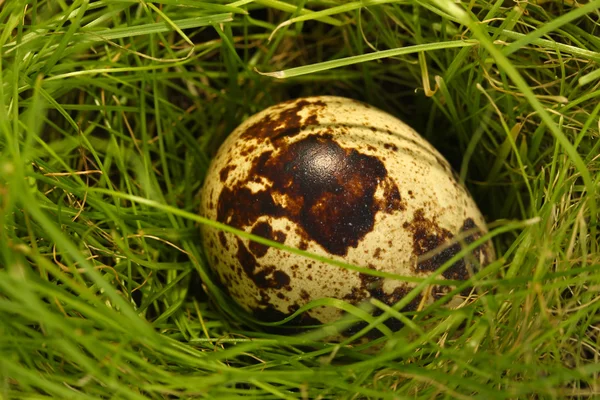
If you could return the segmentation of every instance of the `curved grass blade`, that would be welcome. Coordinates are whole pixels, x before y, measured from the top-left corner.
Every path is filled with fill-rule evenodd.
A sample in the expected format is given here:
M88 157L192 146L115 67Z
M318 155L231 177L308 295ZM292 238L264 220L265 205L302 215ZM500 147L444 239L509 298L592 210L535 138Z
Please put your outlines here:
M376 60L403 55L427 51L439 50L452 48L469 47L477 45L478 41L468 40L460 40L456 41L450 41L444 42L423 44L381 51L324 62L285 70L266 73L256 71L262 75L282 79L289 78L346 66Z

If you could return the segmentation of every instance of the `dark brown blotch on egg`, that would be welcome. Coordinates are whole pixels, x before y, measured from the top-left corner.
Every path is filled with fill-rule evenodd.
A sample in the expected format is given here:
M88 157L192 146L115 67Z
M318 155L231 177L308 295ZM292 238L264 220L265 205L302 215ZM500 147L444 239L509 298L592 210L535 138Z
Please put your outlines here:
M376 213L381 212L391 213L405 208L397 185L390 179L383 163L376 157L363 154L354 149L342 148L330 134L310 136L290 144L282 144L277 152L269 151L262 153L254 162L246 180L239 181L232 187L225 187L219 196L217 220L239 228L248 227L261 217L286 218L301 227L302 236L305 241L317 243L333 255L345 255L350 247L356 247L359 241L373 229ZM254 192L248 189L249 180L261 177L271 183L270 188ZM274 194L285 196L286 206L274 202ZM378 187L382 187L384 192L382 199L377 199L375 194Z

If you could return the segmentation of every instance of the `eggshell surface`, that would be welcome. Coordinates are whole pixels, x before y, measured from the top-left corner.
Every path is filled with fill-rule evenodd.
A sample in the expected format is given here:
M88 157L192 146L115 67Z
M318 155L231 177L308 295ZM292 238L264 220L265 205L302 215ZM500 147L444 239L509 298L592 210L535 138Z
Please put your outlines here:
M273 106L247 119L224 141L210 165L201 195L201 215L256 235L329 258L375 270L406 276L426 278L463 249L457 235L468 245L485 233L485 221L469 193L457 180L449 164L434 148L409 126L387 113L355 100L340 97L322 96L298 99ZM232 298L259 319L270 321L281 320L312 300L334 297L355 304L374 297L391 306L408 293L416 284L393 279L385 279L339 267L267 246L203 225L202 230L203 245L210 265ZM466 280L472 270L489 263L494 258L493 247L489 242L441 273L438 279ZM314 307L300 316L300 323L323 323L338 319L343 314L337 307ZM408 311L441 297L450 290L449 286L435 285L422 293L407 306Z

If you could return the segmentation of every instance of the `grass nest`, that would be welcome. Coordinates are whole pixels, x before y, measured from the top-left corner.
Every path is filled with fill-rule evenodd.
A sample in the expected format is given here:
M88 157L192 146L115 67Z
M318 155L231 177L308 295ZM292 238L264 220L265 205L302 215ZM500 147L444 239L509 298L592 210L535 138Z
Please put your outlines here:
M598 226L600 181L600 0L523 2L476 0L461 3L447 0L282 1L276 0L205 1L187 0L0 0L0 399L66 399L283 398L290 399L511 398L589 398L600 395L600 263ZM224 138L245 118L277 102L308 95L340 95L365 101L405 120L446 155L486 216L499 260L470 282L481 294L468 306L452 310L431 306L405 316L387 312L388 318L405 318L403 329L365 345L332 343L310 336L271 333L228 301L210 271L199 245L199 224L211 223L197 216L199 190L211 158Z

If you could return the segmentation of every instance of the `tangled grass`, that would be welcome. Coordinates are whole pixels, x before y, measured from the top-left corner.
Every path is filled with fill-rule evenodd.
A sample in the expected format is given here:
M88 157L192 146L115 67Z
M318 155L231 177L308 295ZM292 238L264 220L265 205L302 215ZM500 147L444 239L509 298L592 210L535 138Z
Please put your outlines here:
M0 0L0 399L293 398L485 398L589 398L599 396L600 264L598 227L600 180L600 0L523 2L476 0L460 3L443 0L284 1L274 0L207 1L187 0ZM404 329L361 347L318 340L319 332L300 336L271 334L230 302L215 283L198 244L198 224L220 225L196 216L200 186L212 154L228 133L248 116L280 100L315 94L335 94L361 99L402 118L418 130L450 160L486 215L499 259L470 281L482 295L475 302L455 310L430 307L407 316L383 305L386 317L404 319Z

